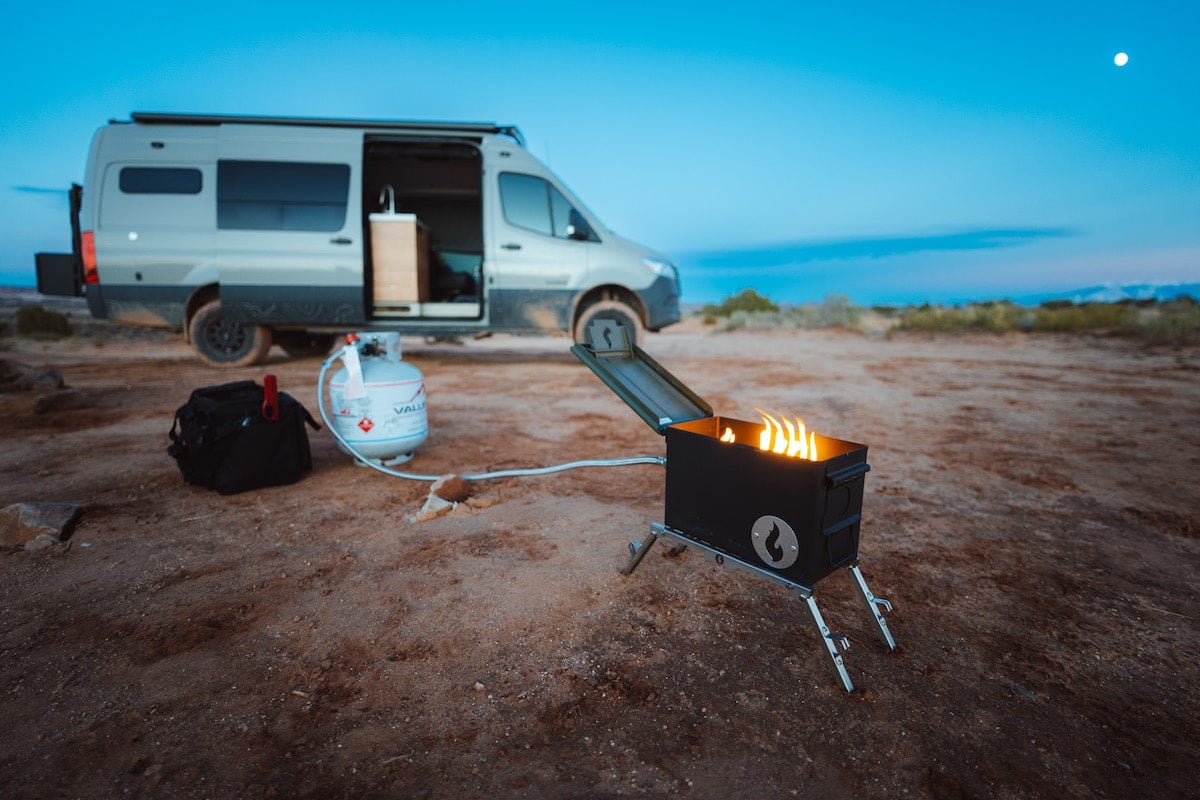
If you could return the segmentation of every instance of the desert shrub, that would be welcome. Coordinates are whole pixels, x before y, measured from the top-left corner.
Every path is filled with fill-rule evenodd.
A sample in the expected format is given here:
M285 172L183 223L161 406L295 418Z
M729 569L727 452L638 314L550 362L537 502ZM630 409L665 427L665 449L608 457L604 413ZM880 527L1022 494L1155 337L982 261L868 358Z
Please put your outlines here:
M980 306L977 310L977 318L976 327L981 330L997 333L1028 327L1026 320L1028 313L1025 309L1008 301L1001 301Z
M901 317L896 329L906 331L945 332L959 330L966 330L969 326L969 317L966 310L955 307L948 308L924 305L906 310Z
M736 310L723 320L722 329L728 331L743 329L752 330L765 330L780 327L782 323L781 313L765 311L754 312L743 310Z
M897 327L901 330L933 332L949 332L982 331L999 333L1028 327L1028 311L1008 301L994 301L962 307L944 307L925 304L920 307L907 309L903 314Z
M708 304L701 309L700 314L706 319L710 317L730 317L737 312L753 313L758 312L779 312L779 307L768 298L759 294L753 288L748 288L726 298L718 305Z
M1071 300L1067 299L1065 300L1048 300L1043 302L1040 307L1044 309L1055 310L1073 307L1075 303Z
M1136 307L1132 304L1088 303L1062 308L1039 308L1035 310L1032 330L1054 332L1082 332L1089 331L1132 332L1137 329L1139 317Z
M787 309L785 320L790 327L810 329L837 327L854 330L860 328L863 315L863 308L850 303L849 298L843 295L829 294L821 304L808 304Z
M24 307L18 310L16 317L17 335L35 338L48 338L53 339L64 338L72 335L72 329L66 316L58 312L48 310L38 305Z
M1200 306L1189 297L1183 296L1179 299L1161 305L1157 314L1149 317L1142 323L1140 332L1143 339L1150 344L1179 345L1200 345Z
M821 304L811 303L782 309L778 308L753 310L737 309L725 316L704 315L705 323L714 324L721 320L721 329L727 331L744 329L749 330L765 330L782 328L799 329L816 329L836 327L852 330L860 329L864 309L850 303L847 297L839 295L829 295Z

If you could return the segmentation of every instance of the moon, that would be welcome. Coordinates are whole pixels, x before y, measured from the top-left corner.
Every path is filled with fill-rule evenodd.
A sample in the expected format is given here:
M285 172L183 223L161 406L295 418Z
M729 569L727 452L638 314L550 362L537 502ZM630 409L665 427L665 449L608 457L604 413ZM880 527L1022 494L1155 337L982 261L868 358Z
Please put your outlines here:
M1116 66L1121 67L1125 66L1129 60L1128 54L1124 52L1118 52L1114 57L1113 61Z

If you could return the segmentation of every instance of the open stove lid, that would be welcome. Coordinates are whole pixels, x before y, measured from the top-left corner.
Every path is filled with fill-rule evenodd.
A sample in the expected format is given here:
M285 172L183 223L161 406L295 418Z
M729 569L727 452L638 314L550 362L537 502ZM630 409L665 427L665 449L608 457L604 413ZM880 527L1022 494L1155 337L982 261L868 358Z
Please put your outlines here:
M664 435L667 428L674 424L712 416L712 407L633 343L627 329L615 320L597 319L592 322L586 331L588 342L574 345L570 350L586 365L619 397L659 434Z

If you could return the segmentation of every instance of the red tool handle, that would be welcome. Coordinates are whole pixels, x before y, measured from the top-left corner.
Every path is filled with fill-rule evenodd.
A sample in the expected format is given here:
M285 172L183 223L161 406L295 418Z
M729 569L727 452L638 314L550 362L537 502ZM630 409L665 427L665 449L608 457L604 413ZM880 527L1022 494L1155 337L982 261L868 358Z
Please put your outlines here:
M261 410L262 417L268 421L274 422L279 420L279 409L277 381L276 376L272 374L264 375L264 398Z

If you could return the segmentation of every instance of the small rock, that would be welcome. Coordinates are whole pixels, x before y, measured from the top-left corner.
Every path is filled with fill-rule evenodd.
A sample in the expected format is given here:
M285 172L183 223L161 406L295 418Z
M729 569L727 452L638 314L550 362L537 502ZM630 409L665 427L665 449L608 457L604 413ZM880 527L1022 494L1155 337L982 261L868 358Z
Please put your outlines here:
M474 685L475 691L481 692L485 690L485 685L481 682L477 681Z
M456 504L445 500L435 495L430 494L427 498L424 505L414 519L418 522L423 522L431 520L450 512L455 508Z
M56 544L69 536L83 511L83 506L72 503L16 503L0 509L0 545L15 545L28 542L43 534L50 536L52 544Z
M58 543L56 539L48 534L42 533L24 544L24 550L31 552L45 550L52 547Z
M451 474L439 478L431 487L430 494L455 503L467 500L470 495L469 483L458 475Z
M477 509L485 509L495 505L496 501L494 498L484 497L471 497L466 500L466 504L471 507Z
M83 394L74 390L63 390L40 394L35 401L32 410L35 415L78 409L87 407L88 403Z
M65 382L61 373L58 369L54 368L44 369L44 370L37 374L32 376L32 387L35 392L40 393L45 393L54 392L65 388Z
M5 359L0 359L0 385L16 382L20 378L23 373L23 369L18 365Z

